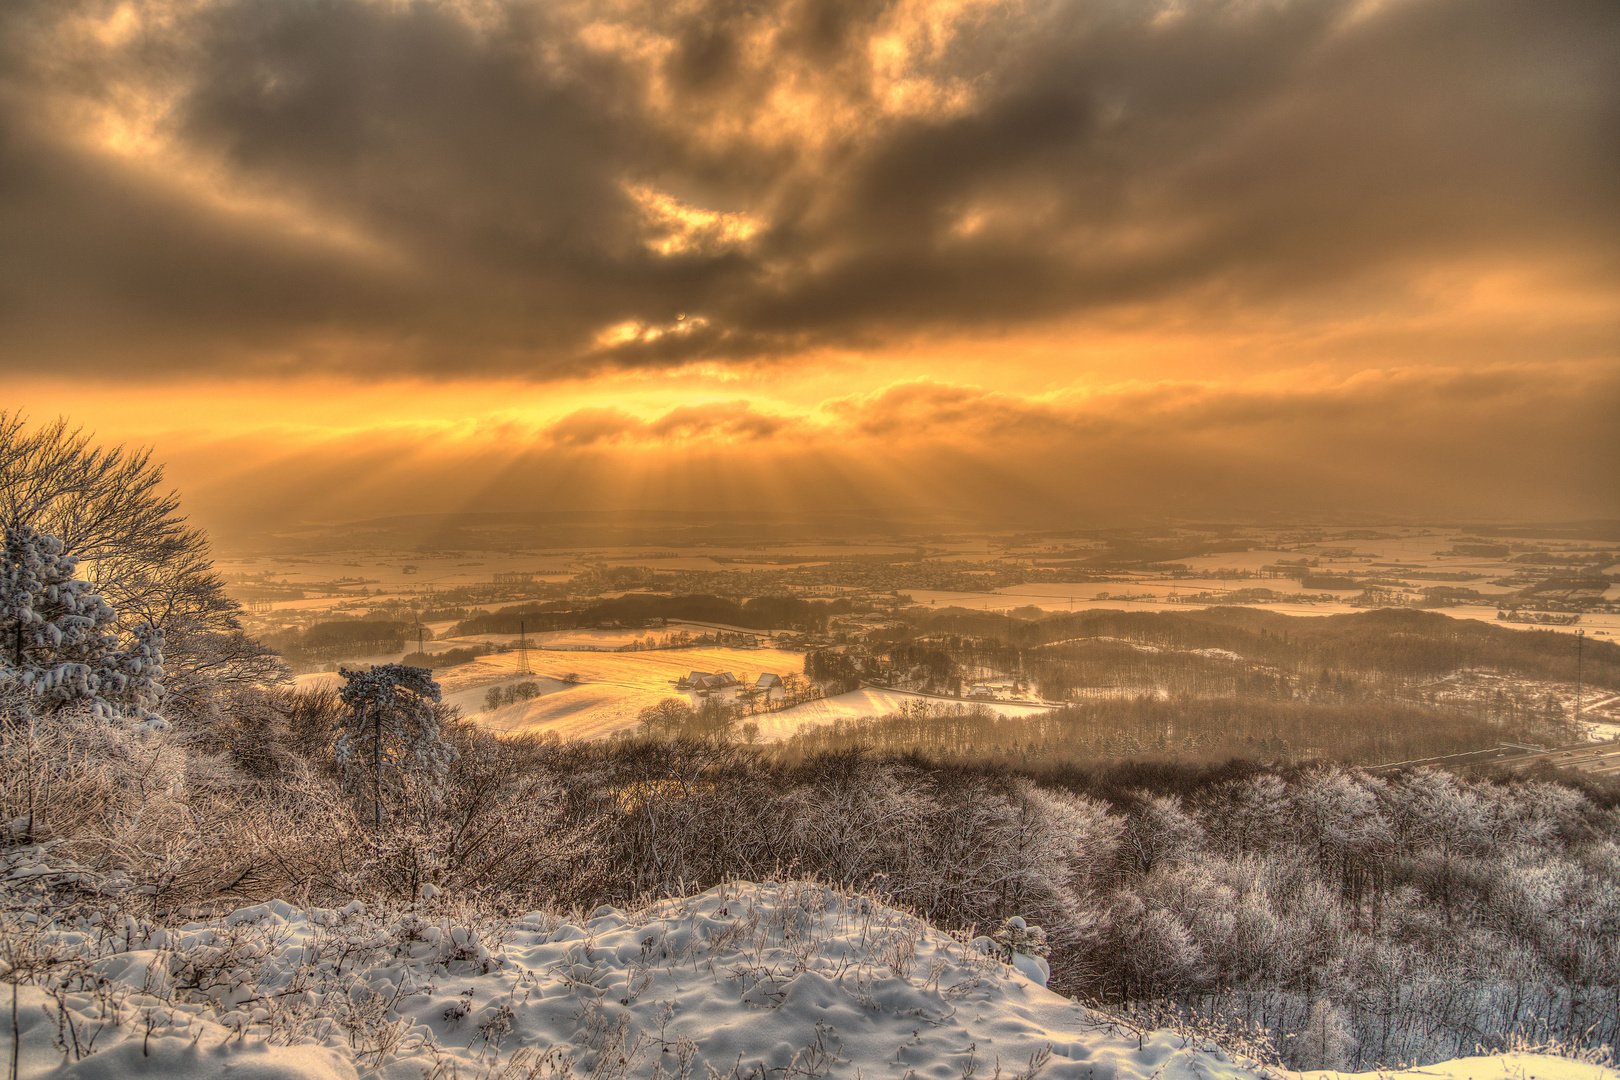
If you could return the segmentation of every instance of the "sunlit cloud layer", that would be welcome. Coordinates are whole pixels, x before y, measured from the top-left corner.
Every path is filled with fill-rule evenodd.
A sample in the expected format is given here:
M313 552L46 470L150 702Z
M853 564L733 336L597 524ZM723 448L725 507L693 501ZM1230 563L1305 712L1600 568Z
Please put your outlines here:
M700 357L781 361L825 345L879 348L922 331L1023 327L1145 304L1159 317L1213 323L1263 304L1298 319L1353 316L1374 305L1422 303L1423 281L1440 272L1486 275L1528 263L1553 267L1590 289L1615 287L1619 11L1607 0L1403 0L1009 2L812 0L575 3L228 0L12 0L1 17L5 247L0 253L8 320L0 361L12 369L47 362L96 373L112 362L155 370L501 372L540 378L599 365L670 365Z
M1599 368L1404 369L1334 376L1133 383L1036 395L927 379L907 380L805 406L753 398L710 397L659 410L648 397L634 407L597 403L543 416L516 409L468 418L456 406L488 392L473 385L420 385L407 395L418 411L407 421L339 425L342 416L384 414L397 387L312 404L298 415L257 417L240 430L188 422L184 401L166 416L157 395L135 396L136 416L148 406L172 425L157 447L206 523L230 534L417 512L557 509L858 510L878 516L892 508L943 512L963 522L1032 528L1169 518L1435 521L1620 516L1612 465L1620 456L1620 378ZM106 434L137 439L144 428L110 419ZM446 414L436 419L423 404L434 399Z
M64 412L115 438L158 442L203 511L337 517L431 490L471 505L711 498L753 486L783 500L886 499L1044 512L1055 504L1210 513L1321 509L1521 516L1614 512L1620 338L1620 8L1610 0L648 0L14 0L0 7L0 373L11 403L40 419Z

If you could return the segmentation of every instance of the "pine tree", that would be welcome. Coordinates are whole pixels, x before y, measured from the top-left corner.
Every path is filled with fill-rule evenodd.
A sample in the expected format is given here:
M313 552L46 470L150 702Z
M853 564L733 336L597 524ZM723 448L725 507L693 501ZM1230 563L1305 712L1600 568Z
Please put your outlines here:
M373 823L381 827L386 773L391 777L390 786L402 793L414 785L436 804L451 762L458 754L442 733L435 705L441 700L441 690L428 669L388 663L362 672L339 669L346 683L339 696L347 710L340 722L341 732L335 747L335 759L351 785L362 786L369 779L373 797Z
M136 624L127 643L116 633L117 612L86 582L75 577L79 560L64 554L61 540L26 527L7 530L0 560L0 632L5 638L0 654L0 679L26 688L47 711L85 704L100 719L128 719L153 727L167 726L153 711L163 694L163 633L144 623Z

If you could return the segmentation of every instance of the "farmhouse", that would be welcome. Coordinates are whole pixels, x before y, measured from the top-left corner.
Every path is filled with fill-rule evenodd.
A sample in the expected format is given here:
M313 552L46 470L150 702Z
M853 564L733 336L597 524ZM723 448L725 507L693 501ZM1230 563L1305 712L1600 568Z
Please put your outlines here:
M677 686L684 686L699 694L705 694L737 685L738 681L731 672L709 673L694 671L678 682Z

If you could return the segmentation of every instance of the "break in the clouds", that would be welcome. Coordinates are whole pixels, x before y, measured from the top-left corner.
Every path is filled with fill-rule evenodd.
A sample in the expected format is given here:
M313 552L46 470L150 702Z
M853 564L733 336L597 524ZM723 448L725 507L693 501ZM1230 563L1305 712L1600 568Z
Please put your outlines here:
M266 429L200 438L168 437L160 449L208 522L229 533L398 514L403 506L456 511L555 509L862 510L880 515L897 507L923 508L1001 527L1043 527L1168 517L1405 520L1539 518L1548 520L1620 514L1612 464L1620 455L1620 378L1576 369L1498 368L1472 371L1426 368L1320 379L1316 384L1161 382L1034 396L933 380L909 380L824 401L809 410L772 409L748 400L714 400L644 412L592 405L537 424L510 417L471 425L431 420L315 437Z
M1620 7L1611 0L758 0L535 2L531 0L9 0L0 22L0 370L164 375L323 372L552 378L598 369L791 360L824 349L884 350L920 337L1017 333L1126 312L1169 325L1218 325L1234 311L1265 314L1283 334L1390 311L1416 312L1432 282L1530 269L1569 295L1612 296L1620 286ZM605 414L573 421L576 444L635 437L649 421ZM1612 360L1613 326L1600 318L1566 357ZM764 438L781 419L744 411L738 432Z

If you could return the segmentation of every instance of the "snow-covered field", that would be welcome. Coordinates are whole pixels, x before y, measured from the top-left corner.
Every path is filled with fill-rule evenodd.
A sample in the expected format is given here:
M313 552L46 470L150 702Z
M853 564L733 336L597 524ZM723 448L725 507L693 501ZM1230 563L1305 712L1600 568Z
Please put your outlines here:
M571 672L579 675L582 681L636 689L655 690L665 697L675 693L674 682L694 670L708 672L731 671L738 679L769 671L782 675L801 671L804 654L772 649L697 648L623 653L575 652L559 653L530 651L527 662L536 673L555 677ZM463 683L486 684L513 676L520 662L520 655L514 652L485 656L470 664L446 670L441 681L447 690L462 690Z
M1565 1058L1533 1053L1505 1053L1496 1055L1455 1059L1399 1072L1348 1073L1333 1071L1315 1071L1300 1073L1276 1073L1305 1080L1383 1080L1395 1077L1423 1078L1427 1080L1613 1080L1616 1070Z
M671 696L688 696L674 684L692 671L716 672L729 671L742 682L750 685L762 671L784 676L801 671L804 654L776 649L697 648L620 653L530 649L527 659L529 674L521 673L522 656L516 652L490 654L468 664L436 672L446 700L487 727L504 733L553 732L563 739L593 739L634 727L640 709ZM528 680L538 684L542 696L486 713L482 699L490 688ZM298 677L300 687L340 681L338 675L326 673ZM564 675L578 675L578 684L564 683ZM394 658L375 658L375 664L398 659Z
M482 712L479 705L464 706L464 711L474 715L480 725L503 734L552 733L565 740L587 740L605 737L636 726L639 710L677 693L674 689L660 691L589 684L562 688L533 699Z
M465 919L444 899L426 899L413 910L374 915L357 902L338 910L304 910L279 902L241 909L222 919L166 930L132 919L51 921L31 936L8 926L10 942L29 941L34 973L15 998L17 1076L78 1078L169 1077L179 1080L324 1080L458 1078L633 1080L757 1080L1008 1077L1012 1080L1246 1080L1256 1072L1214 1045L1165 1031L1138 1032L1052 993L1019 971L868 897L814 883L731 884L629 913L605 907L576 920L537 911L500 925ZM1431 1065L1420 1074L1467 1080L1615 1080L1614 1071L1530 1054ZM10 860L13 883L61 875L66 866Z
M490 686L518 680L518 653L494 654L445 672L441 680L447 697L487 727L507 733L554 732L563 739L591 739L635 726L640 709L670 696L686 696L674 683L691 671L728 672L749 685L762 671L785 675L800 671L804 654L774 649L697 648L623 653L530 651L527 662L543 687L561 687L533 700L482 713L481 696ZM563 685L558 679L571 672L579 677L579 685Z
M1049 711L1046 707L999 701L970 702L875 688L864 689L808 702L787 709L751 718L760 726L760 737L767 741L788 738L803 725L820 726L838 721L880 716L898 712L919 702L941 707L981 705L1004 716L1020 716Z
M695 637L718 630L755 635L765 638L764 632L725 624L672 621L654 630L582 628L552 631L537 631L526 635L530 648L548 650L610 650L642 640L664 638L683 632ZM444 638L432 644L435 649L449 649L479 643L513 646L519 642L519 634L486 633Z
M639 710L670 696L685 696L695 705L697 699L677 689L674 682L691 671L730 671L746 684L761 672L796 673L804 661L801 653L772 649L702 648L621 653L531 651L528 660L532 675L519 674L520 656L516 653L493 654L439 673L446 700L489 729L511 734L553 732L563 739L595 739L635 727ZM981 704L1008 717L1046 711L1043 707L1002 701L968 702L891 690L863 689L752 717L765 741L790 737L801 725L826 725L834 721L886 715L921 701L938 706ZM541 696L485 712L482 699L489 688L521 681L537 682ZM299 685L337 681L337 675L301 676ZM578 685L565 684L560 677L571 672L580 677Z

